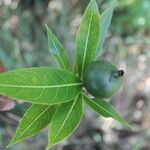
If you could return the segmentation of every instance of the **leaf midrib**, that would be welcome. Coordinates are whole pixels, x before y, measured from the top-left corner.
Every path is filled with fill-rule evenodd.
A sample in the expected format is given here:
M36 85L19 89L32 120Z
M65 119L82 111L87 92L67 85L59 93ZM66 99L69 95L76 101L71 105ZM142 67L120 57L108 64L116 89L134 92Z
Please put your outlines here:
M82 83L80 82L76 83L67 84L53 85L49 85L45 86L45 85L42 86L38 85L40 86L36 85L29 85L31 86L27 85L19 85L5 84L0 84L0 87L7 87L20 88L56 88L63 87L76 86L82 85Z
M90 23L89 24L88 31L87 35L85 48L83 57L82 66L81 70L82 68L81 73L81 78L82 78L84 66L85 62L87 49L88 43L89 39L88 41L90 32L92 18L93 14L93 10L94 12L93 8L94 6L92 4L92 10L90 18Z
M67 69L65 63L64 65L64 61L63 61L61 56L59 55L58 55L61 61L64 68ZM51 37L51 39L54 47L58 52L58 49L55 44L55 43ZM53 52L52 55L54 55ZM57 39L56 41L58 42ZM59 44L60 44L60 43L59 42Z
M74 101L74 102L69 112L68 111L68 116L67 114L66 118L58 131L56 135L51 142L52 143L53 143L59 134L66 122L74 107L78 98L78 95L75 100Z
M125 124L130 127L131 126L127 124L124 120L124 119L119 116L118 117L118 113L117 115L116 113L117 117L115 116L111 113L99 105L98 106L97 102L94 102L93 100L93 102L96 106L100 108L106 112L110 115L111 115L116 119L118 120L118 119ZM110 117L111 117L112 116L110 116Z
M48 106L40 115L35 118L35 120L33 120L33 122L23 131L21 135L17 137L15 141L19 141L17 140L21 138L19 137L23 137L22 136L34 123L47 111L51 106Z

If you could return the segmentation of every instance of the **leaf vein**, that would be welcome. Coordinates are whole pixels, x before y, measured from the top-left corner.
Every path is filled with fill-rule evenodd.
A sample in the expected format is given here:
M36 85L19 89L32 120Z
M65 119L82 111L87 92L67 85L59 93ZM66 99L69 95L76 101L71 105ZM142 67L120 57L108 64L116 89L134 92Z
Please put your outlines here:
M21 135L17 137L16 140L20 139L21 137L32 125L44 114L51 106L49 106L43 111L42 112L36 119L35 117L35 120L21 133L23 134L19 134Z
M78 99L78 95L75 100L74 101L74 102L69 111L67 117L66 115L66 119L65 119L57 133L53 139L51 143L53 143L54 140L55 142L55 140L59 134L66 122L74 107Z
M88 40L89 38L91 25L93 13L94 10L93 9L94 6L92 6L92 12L91 13L89 25L87 35L85 48L83 58L81 72L81 77L82 79L84 67L85 63L86 56L88 44Z
M63 66L64 66L65 69L66 67L63 60L62 61L62 57L59 55L58 55L61 61ZM52 43L55 49L58 51L57 47L56 47L55 43L51 37L51 39ZM56 41L58 42L57 39Z

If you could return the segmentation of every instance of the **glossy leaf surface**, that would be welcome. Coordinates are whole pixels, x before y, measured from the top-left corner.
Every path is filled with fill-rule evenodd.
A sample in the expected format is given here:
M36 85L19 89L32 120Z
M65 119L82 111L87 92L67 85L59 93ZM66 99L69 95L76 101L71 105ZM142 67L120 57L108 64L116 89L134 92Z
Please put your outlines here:
M17 70L7 72L3 73L0 74L0 95L2 95L32 103L41 104L47 104L51 105L53 104L62 103L73 100L79 93L81 89L81 83L77 77L72 73L68 71L57 69L45 67L40 67L38 68L33 68Z
M105 117L111 117L116 120L128 127L131 128L133 127L123 118L122 118L112 105L106 101L101 99L95 98L91 100L84 96L84 99L88 105L90 107L96 112L101 115Z
M96 53L96 51L98 43L100 30L100 20L99 11L95 0L91 0L91 1L88 6L85 12L81 22L77 36L76 43L76 68L80 78L82 79L83 73L86 66L94 61Z
M58 40L51 31L46 24L47 33L48 37L48 44L49 50L52 56L60 68L68 70L69 68L69 64L67 56L66 56L64 48Z
M46 105L43 105L33 104L27 111L24 115L20 122L19 126L18 127L15 135L11 142L9 143L8 147L9 147L19 142L36 134L49 124L54 113L57 107L54 105L50 106Z
M82 95L79 95L76 99L67 103L62 104L57 110L53 117L50 125L49 138L49 142L48 147L47 149L60 142L63 140L64 140L69 137L78 126L82 118L83 114L83 104Z

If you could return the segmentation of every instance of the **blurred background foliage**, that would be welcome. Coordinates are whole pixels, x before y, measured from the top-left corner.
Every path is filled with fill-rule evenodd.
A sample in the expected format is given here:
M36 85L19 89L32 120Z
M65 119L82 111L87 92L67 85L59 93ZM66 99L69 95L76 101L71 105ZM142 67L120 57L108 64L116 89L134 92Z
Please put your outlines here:
M150 71L149 67L150 63L150 0L118 0L118 5L114 12L111 24L100 58L108 59L126 72L122 88L118 94L111 99L111 102L118 110L134 127L136 131L131 131L125 128L112 119L106 119L98 116L90 111L86 106L86 112L81 125L71 138L53 149L58 150L112 150L150 150L150 90ZM45 26L45 22L49 26L64 46L70 58L70 62L74 64L75 46L75 38L81 19L89 0L0 0L0 69L1 71L14 69L23 67L44 66L55 66L54 62L51 60L47 45L47 40ZM20 118L29 106L29 104L15 102L18 104L14 106L6 105L8 109L1 109L4 98L0 97L0 150L5 150L4 147L12 136ZM29 139L22 143L10 148L10 150L34 150L32 149L43 150L46 144L47 129L44 129L41 133L33 138ZM111 0L97 0L99 8L102 13Z

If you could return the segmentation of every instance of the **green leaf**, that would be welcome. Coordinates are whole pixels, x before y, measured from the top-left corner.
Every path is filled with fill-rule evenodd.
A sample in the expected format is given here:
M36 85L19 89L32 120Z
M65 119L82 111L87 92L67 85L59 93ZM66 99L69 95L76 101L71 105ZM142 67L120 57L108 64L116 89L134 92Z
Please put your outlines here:
M99 25L100 27L100 20L99 11L95 0L91 0L91 1L88 6L85 12L81 22L77 36L76 43L76 63L77 71L79 75L80 76L82 80L83 73L85 68L88 64L92 63L95 58L96 54L96 51L98 43L100 30Z
M82 95L79 95L76 99L67 103L63 103L57 110L51 121L50 127L49 138L49 143L47 149L48 149L53 146L69 137L72 133L78 126L82 118L83 114L83 104Z
M46 104L50 105L54 104L67 102L72 100L78 95L81 90L81 84L82 84L76 76L72 73L68 71L59 69L44 67L40 67L38 68L33 68L17 70L7 72L3 73L0 74L0 95L8 96L9 97L15 99L21 100L32 103L41 104Z
M97 54L100 52L104 43L105 38L108 31L108 29L110 25L111 20L113 13L114 9L116 5L117 4L115 0L111 2L105 11L101 14L100 19L100 29L99 40L97 48Z
M54 35L48 27L46 24L47 33L48 37L48 44L49 50L52 56L60 68L64 69L69 70L69 62L67 56L66 56L64 48Z
M112 105L104 100L96 98L95 98L91 100L84 96L84 99L89 106L90 107L96 112L101 115L105 117L111 117L123 124L128 127L132 129L132 126L123 118L122 118Z
M16 133L14 137L7 147L9 147L19 142L36 134L50 123L52 117L57 107L54 105L49 106L47 105L43 105L33 104L27 111L24 115L17 129Z

